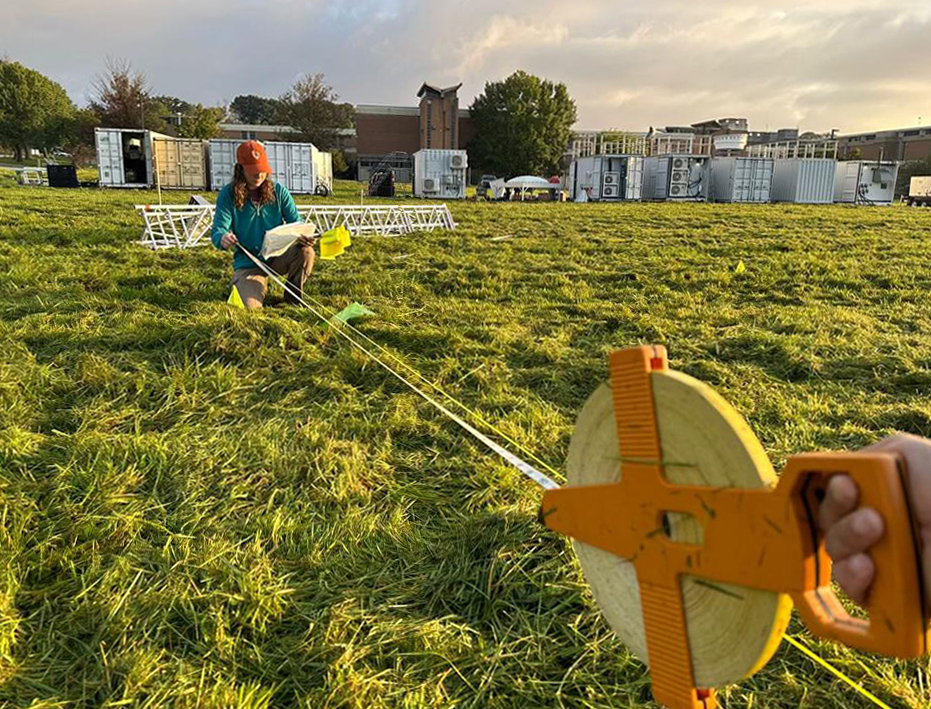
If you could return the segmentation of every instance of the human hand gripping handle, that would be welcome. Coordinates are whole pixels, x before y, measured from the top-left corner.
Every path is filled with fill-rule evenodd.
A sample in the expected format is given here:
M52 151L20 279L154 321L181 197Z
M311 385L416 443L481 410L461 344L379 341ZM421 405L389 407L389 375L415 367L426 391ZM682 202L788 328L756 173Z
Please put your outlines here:
M818 523L825 537L827 551L833 560L835 579L851 599L862 605L866 603L876 572L875 560L867 553L883 536L885 525L882 516L873 508L861 505L859 487L847 476L836 476L829 482L819 513ZM931 443L928 439L906 434L898 434L863 450L898 453L904 460L909 474L909 492L919 537L923 550L921 559L925 590L931 604Z
M232 232L228 232L222 236L220 242L221 247L226 250L233 248L233 246L238 245L238 238Z
M805 482L798 499L812 532L813 552L810 557L812 581L795 601L806 625L817 634L857 648L903 658L924 654L928 648L927 564L922 564L922 555L927 555L921 542L931 528L931 443L909 437L896 437L858 453L802 455L791 459L783 477ZM868 622L848 615L830 588L832 559L837 563L836 578L853 599L866 605L870 614Z

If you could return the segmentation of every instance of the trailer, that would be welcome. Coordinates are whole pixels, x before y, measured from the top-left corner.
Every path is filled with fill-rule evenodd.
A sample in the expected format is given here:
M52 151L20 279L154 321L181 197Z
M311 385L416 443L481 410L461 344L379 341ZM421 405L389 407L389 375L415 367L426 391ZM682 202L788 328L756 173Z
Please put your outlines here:
M628 201L641 199L643 184L644 160L641 156L616 154L578 157L570 167L568 178L569 198L574 201Z
M686 155L668 155L647 157L644 161L643 200L674 201L707 201L709 182L707 171L708 158L704 156Z
M893 161L845 161L837 163L834 190L834 201L838 203L877 206L888 206L893 203L899 164Z
M774 160L770 158L732 157L712 158L709 164L710 182L710 197L713 202L749 203L770 203L774 168Z
M931 207L931 176L913 176L910 181L910 185L909 194L907 198L907 205L913 206Z

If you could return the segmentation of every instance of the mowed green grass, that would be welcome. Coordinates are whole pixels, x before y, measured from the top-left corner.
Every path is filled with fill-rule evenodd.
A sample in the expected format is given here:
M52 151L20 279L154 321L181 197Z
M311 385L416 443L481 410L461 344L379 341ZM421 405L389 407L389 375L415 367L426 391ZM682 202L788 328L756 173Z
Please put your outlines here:
M548 532L537 520L539 489L484 450L367 357L353 351L308 311L278 306L256 314L228 308L230 256L210 249L153 253L135 244L143 225L132 204L156 201L155 193L15 188L4 182L0 201L0 707L240 707L501 707L653 707L645 667L626 652L601 619L566 540ZM576 415L589 393L606 377L609 350L644 343L666 344L674 367L712 384L746 416L778 466L793 452L856 448L897 430L931 435L931 211L896 208L639 204L453 204L456 232L356 240L345 256L319 265L307 292L333 312L356 300L377 312L358 327L560 470ZM786 643L764 672L720 694L725 707L824 709L873 706ZM893 662L808 639L815 650L893 707L927 707L929 662ZM345 183L334 200L357 200L358 185ZM164 198L184 204L188 194L165 193Z

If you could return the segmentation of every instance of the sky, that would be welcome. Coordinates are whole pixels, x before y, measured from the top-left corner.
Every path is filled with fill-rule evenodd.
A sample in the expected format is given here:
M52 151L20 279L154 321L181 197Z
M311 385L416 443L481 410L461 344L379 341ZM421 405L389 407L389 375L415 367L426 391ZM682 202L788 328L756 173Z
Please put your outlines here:
M77 104L86 104L95 77L104 72L107 58L128 60L146 75L154 92L208 105L222 105L239 94L280 95L302 74L323 73L342 99L355 104L417 105L416 92L423 81L445 86L463 82L459 103L467 107L488 81L501 80L518 68L566 84L578 107L577 129L641 130L728 116L748 117L753 131L797 126L803 130L851 132L931 124L931 0L781 0L777 3L754 0L533 0L529 2L421 0L27 0L5 0L0 11L0 55L38 70L61 84Z

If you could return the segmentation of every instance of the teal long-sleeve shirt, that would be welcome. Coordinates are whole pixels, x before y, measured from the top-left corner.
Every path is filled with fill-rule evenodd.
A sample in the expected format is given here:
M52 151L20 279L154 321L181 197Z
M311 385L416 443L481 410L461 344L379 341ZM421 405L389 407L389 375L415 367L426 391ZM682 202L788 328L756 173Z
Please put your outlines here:
M230 231L236 236L241 246L257 257L262 249L266 232L285 223L297 222L301 220L295 203L289 191L279 182L274 185L275 202L259 207L248 199L241 209L236 209L233 202L232 184L226 185L218 195L211 235L211 241L217 249L221 248L221 238ZM255 268L255 264L238 248L234 250L233 270Z

